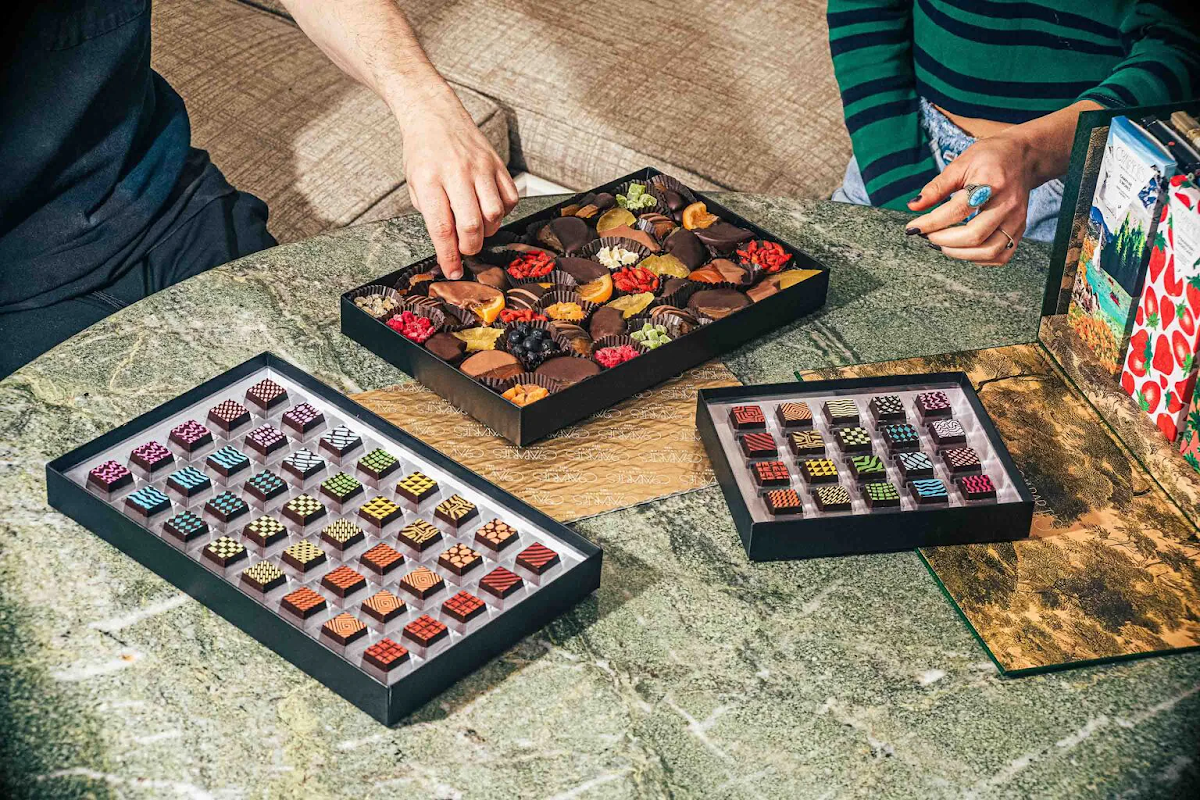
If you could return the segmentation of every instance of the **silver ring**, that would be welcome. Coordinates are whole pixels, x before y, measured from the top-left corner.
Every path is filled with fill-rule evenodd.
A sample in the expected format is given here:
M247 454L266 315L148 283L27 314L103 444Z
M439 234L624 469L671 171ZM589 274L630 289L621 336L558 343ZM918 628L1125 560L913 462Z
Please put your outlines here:
M985 184L966 184L963 189L967 192L967 203L970 208L978 208L984 205L992 197L992 186Z

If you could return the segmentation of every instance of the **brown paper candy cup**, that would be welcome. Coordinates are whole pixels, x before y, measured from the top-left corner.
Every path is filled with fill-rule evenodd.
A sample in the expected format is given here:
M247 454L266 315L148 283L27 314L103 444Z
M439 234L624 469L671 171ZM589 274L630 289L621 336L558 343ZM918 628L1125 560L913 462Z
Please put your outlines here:
M504 381L505 385L501 392L506 391L514 386L532 384L547 389L550 395L561 391L565 384L557 380L544 375L537 374L533 372L526 372L512 377Z
M556 289L548 292L539 300L538 307L541 313L545 314L545 309L557 303L575 303L581 307L584 316L581 320L565 320L585 327L591 316L600 305L582 300L576 291L569 289Z
M580 257L587 258L600 263L597 257L598 252L606 247L620 247L638 255L638 260L632 264L622 266L635 266L651 254L650 250L637 242L619 237L601 237L580 248L577 254ZM616 271L610 268L610 272Z
M592 352L592 360L604 370L612 369L607 367L596 359L596 353L605 348L626 345L633 347L639 355L645 354L647 350L637 342L627 335L616 335L612 336L607 336L595 341Z
M544 330L562 351L548 357L556 357L575 353L568 340L557 333L548 322L536 321L526 323L512 323L504 326L504 330L497 342L497 349L515 355L510 348L507 339L509 329L518 324L528 325L532 329Z
M646 190L646 194L652 197L656 203L652 206L636 209L627 209L633 214L635 218L640 214L652 211L669 215L669 210L662 201L661 198L653 193L649 182L644 180L633 180L622 183L612 191L613 196L623 195L628 196L628 190L631 185L636 184L642 185Z
M399 307L402 297L396 290L382 285L373 284L350 292L347 296L352 302L361 297L366 297L374 295L379 295L385 298L389 299ZM389 318L395 310L390 310L379 316L373 314L355 303L355 305L374 318L382 322Z
M445 315L441 310L423 305L404 303L388 319L399 317L405 310L418 317L428 319L433 323L434 327L432 335L445 331ZM424 343L411 340L415 344L423 345ZM403 336L402 332L396 331L397 335Z
M667 175L658 175L648 179L647 184L652 191L660 192L664 189L674 191L685 197L690 204L698 201L698 199L693 191L673 176ZM671 217L669 210L661 212ZM664 207L666 203L661 203Z
M439 308L445 316L444 330L452 333L470 328L485 327L493 328L502 326L498 320L490 324L486 324L477 316L469 310L446 304L439 304Z
M434 272L440 275L440 268L435 257L429 257L406 267L400 272L394 283L395 290L402 295L409 294L412 288L410 284L412 277L425 273ZM418 293L427 294L429 281L423 281L418 284Z

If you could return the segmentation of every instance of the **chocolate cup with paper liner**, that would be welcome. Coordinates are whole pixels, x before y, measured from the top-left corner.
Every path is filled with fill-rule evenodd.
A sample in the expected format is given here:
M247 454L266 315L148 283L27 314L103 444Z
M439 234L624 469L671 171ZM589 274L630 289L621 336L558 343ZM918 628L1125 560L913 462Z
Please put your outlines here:
M438 305L445 317L445 332L456 332L472 328L499 328L504 326L498 319L490 324L485 322L470 310L442 303Z
M570 362L581 362L586 365L589 371L593 367L597 369L597 373L592 373L576 381L569 380L562 378L553 378L560 381L565 388L603 371L603 367L601 365L589 358L568 355L558 358L549 360L545 363L557 362L563 360Z
M657 228L653 222L642 217L642 214L651 212L640 212L634 227L650 236L654 240L661 246L664 244L666 238L680 226L674 220L670 213L665 211L657 212L666 220L670 222L671 227L660 236Z
M568 355L574 354L587 358L591 356L593 340L586 328L578 323L565 321L550 321L550 326L555 335L569 342Z
M649 179L650 191L658 200L661 207L667 209L662 212L679 224L682 224L682 211L689 205L699 201L694 192L671 175L659 175ZM670 210L664 191L673 191L683 197L686 202L684 206L675 211Z
M645 313L649 313L652 308L662 305L684 307L691 296L702 285L686 279L679 279L684 283L670 292L666 292L666 285L669 279L664 279L660 276L660 292L656 297L656 301L647 308Z
M659 197L650 192L650 185L648 181L638 180L633 180L622 183L612 191L613 197L624 196L628 197L629 189L632 185L637 184L643 186L646 191L643 195L651 197L654 201L654 205L633 209L625 209L632 213L635 218L640 214L655 211L670 216L670 211ZM618 198L617 207L624 208Z
M546 389L551 396L564 389L565 384L553 378L531 372L525 372L503 381L504 386L498 391L502 394L515 386L524 385L535 385Z
M392 302L394 307L385 311L381 314L375 314L355 302L355 305L376 320L385 321L394 313L395 308L399 307L402 297L396 290L382 285L375 284L350 292L347 296L353 302L358 299L377 295Z
M406 295L414 293L427 294L430 280L421 280L414 286L411 281L415 276L433 273L435 280L441 277L441 270L435 257L430 257L404 268L397 277L394 283L394 287L399 294Z
M619 247L638 255L637 261L630 264L623 264L622 267L629 266L635 266L647 257L652 254L650 250L639 243L631 240L618 237L600 237L586 245L578 251L577 255L600 263L612 272L617 271L599 261L598 252L607 247Z
M407 311L415 316L430 320L434 327L430 336L446 331L445 324L445 315L441 310L420 305L407 303L398 308L388 318L384 323L400 316ZM409 339L415 343L422 345L425 343ZM397 335L404 336L401 331L396 330Z
M650 309L649 321L655 324L663 324L669 331L673 328L678 330L680 336L685 335L706 323L711 321L701 317L685 307L663 304ZM671 312L679 312L688 316L683 317ZM674 321L674 325L668 325L667 321Z
M548 292L540 298L537 307L541 313L549 318L545 310L557 303L574 303L580 306L584 316L581 320L565 320L585 327L593 314L601 305L582 300L576 291L569 289L555 289Z
M532 329L544 330L549 338L558 345L559 351L547 355L543 361L549 358L565 355L570 355L575 352L566 338L559 335L548 322L534 321L533 322L513 323L504 326L503 332L497 342L497 349L515 356L522 362L522 366L529 368L528 364L522 359L520 355L512 350L508 341L509 330L514 328L518 325L525 325Z
M646 314L641 314L627 320L629 336L643 328L645 324L660 325L665 328L668 336L673 340L685 335L693 329L686 326L683 321L673 317L663 318L656 318Z
M639 355L639 356L649 351L629 335L613 335L602 337L594 342L592 354L592 360L604 370L612 369L610 367L606 367L596 359L596 353L608 347L618 347L624 345L630 345Z
M546 275L534 278L517 279L510 275L508 276L514 287L535 283L540 284L550 284L548 291L553 291L557 289L566 290L575 290L579 284L570 274L559 269L555 269Z

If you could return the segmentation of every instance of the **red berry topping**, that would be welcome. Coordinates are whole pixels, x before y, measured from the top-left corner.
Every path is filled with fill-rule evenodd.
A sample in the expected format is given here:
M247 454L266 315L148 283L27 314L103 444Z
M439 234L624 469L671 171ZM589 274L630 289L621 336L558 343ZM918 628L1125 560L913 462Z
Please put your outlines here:
M517 257L510 264L507 271L513 277L519 279L538 278L549 274L555 267L555 259L546 253L539 252L537 253L527 253Z
M756 265L769 274L778 272L792 259L792 255L788 253L778 243L754 240L737 251L743 265Z
M542 314L538 313L531 309L511 309L505 308L500 314L499 320L503 323L526 322L541 321L548 321L546 317Z
M432 320L415 315L411 311L405 310L400 315L392 317L386 323L388 327L400 333L410 340L420 344L429 339L435 333L435 326Z
M630 345L621 345L610 347L602 348L594 353L594 359L606 368L611 368L617 365L633 359L639 355L638 351Z
M613 274L613 282L617 289L625 293L632 294L649 292L653 293L658 288L659 282L658 276L646 268L638 267L622 268Z

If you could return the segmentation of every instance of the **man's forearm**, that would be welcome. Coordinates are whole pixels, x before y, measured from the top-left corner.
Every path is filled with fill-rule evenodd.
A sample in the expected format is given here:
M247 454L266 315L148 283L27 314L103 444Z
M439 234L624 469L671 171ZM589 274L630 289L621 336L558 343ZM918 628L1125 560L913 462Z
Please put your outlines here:
M402 112L452 92L428 59L403 13L393 0L284 0L285 5L303 31L344 72L373 90L388 103L403 126L407 114Z

